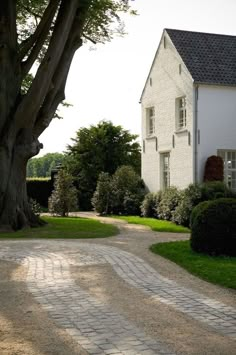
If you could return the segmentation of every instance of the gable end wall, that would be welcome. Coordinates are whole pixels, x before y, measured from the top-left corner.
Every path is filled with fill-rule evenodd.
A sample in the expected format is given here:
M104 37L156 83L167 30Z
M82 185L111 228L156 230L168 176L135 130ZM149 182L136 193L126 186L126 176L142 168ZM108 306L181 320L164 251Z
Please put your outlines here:
M141 101L142 111L142 139L145 143L145 152L142 153L142 177L149 191L155 192L161 189L161 167L160 154L166 152L170 152L170 184L179 188L183 188L193 181L193 152L192 148L193 140L193 83L192 78L185 66L167 34L164 32L166 39L166 47L164 49L163 36L159 48L143 92ZM187 126L185 131L181 133L176 133L176 112L175 102L177 97L186 96L187 100ZM147 138L146 115L146 108L155 106L155 135L158 141L158 149L156 152L156 140ZM191 137L191 145L189 145L188 132ZM181 75L179 72L179 66L181 63ZM173 137L174 136L175 146L173 149ZM152 85L148 82L151 77Z

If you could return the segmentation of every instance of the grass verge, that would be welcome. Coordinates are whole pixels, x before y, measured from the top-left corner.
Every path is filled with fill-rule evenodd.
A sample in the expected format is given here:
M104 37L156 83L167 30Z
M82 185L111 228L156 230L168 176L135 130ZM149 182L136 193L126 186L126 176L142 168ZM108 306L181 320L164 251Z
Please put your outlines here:
M182 233L190 233L190 230L187 228L176 224L169 221L154 219L156 218L148 218L136 216L120 216L114 215L116 216L112 216L112 217L124 220L131 224L137 224L149 226L153 231L165 232Z
M206 281L226 287L236 289L236 257L226 257L220 256L214 257L201 254L193 252L190 246L190 241L178 241L176 242L172 242L155 244L150 247L151 251L164 257L174 262L184 268L191 273Z
M60 217L43 217L42 219L48 223L44 226L37 228L26 229L15 232L9 233L0 233L0 238L8 238L12 239L19 238L45 238L43 239L52 238L78 239L87 238L103 238L113 236L118 234L118 228L112 225L108 224L104 224L98 221L84 218L72 217L68 217L64 218Z

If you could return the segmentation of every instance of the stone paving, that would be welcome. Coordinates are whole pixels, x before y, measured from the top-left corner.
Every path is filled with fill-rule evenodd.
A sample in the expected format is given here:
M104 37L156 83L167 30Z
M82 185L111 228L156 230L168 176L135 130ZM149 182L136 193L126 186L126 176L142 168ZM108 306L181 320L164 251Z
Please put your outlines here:
M151 339L136 327L132 325L121 316L113 311L107 306L96 300L74 283L70 276L70 263L66 258L59 254L42 252L36 254L19 252L15 255L11 255L4 252L0 254L0 259L10 260L22 263L27 267L27 284L30 291L38 302L46 309L50 316L57 324L65 329L89 354L94 355L100 354L109 355L155 355L159 354L174 355L174 352L168 349L166 345L159 341ZM83 255L78 265L94 263L94 259Z
M129 253L113 247L84 244L80 248L87 253L93 253L95 258L98 254L98 262L101 262L101 255L106 261L111 264L118 275L131 285L148 294L156 300L171 306L180 311L197 320L205 323L222 333L236 339L236 309L228 306L222 303L206 297L189 289L180 286L175 282L164 277L157 273L158 272L141 259Z
M32 252L25 250L11 250L10 248L2 249L0 253L0 259L11 260L25 265L27 269L27 284L30 291L55 322L64 329L91 355L102 354L146 355L169 354L174 354L167 344L147 336L139 329L131 324L121 315L113 311L110 307L91 296L74 282L70 275L70 265L84 266L109 263L120 277L133 287L146 294L152 299L170 306L186 315L206 324L213 329L222 334L236 339L236 310L222 303L215 301L178 284L164 277L139 257L115 247L77 241L75 252L61 252L53 253L42 250Z

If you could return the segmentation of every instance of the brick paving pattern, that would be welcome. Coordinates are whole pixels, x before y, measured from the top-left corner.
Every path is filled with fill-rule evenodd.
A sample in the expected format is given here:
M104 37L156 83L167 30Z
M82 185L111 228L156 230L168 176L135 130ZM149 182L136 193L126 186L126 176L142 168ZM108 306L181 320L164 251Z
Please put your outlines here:
M197 320L205 323L221 333L232 337L236 339L236 309L195 292L185 287L180 286L176 283L162 276L154 269L141 259L132 254L113 247L93 245L89 244L84 244L79 248L89 254L93 253L95 257L99 255L99 261L102 255L106 261L111 264L119 276L132 286L137 288L143 292L148 294L154 299L171 306L180 311Z
M24 264L27 268L27 283L29 290L58 325L62 327L91 355L102 354L146 355L173 354L164 343L154 340L147 336L139 329L131 324L122 316L113 311L110 307L102 303L78 286L72 279L70 275L70 264L79 266L109 263L120 277L133 287L148 295L153 299L166 304L195 319L206 324L222 334L232 337L236 339L236 310L222 303L215 301L178 284L162 276L143 260L129 253L114 247L90 243L77 242L75 252L50 253L42 250L31 252L19 250L14 252L9 249L0 251L0 259L10 260Z
M19 253L13 256L0 254L0 258L23 263L28 268L27 280L27 284L30 291L38 302L46 309L50 316L57 324L65 329L89 354L94 355L100 354L109 355L155 355L159 354L174 355L163 343L148 337L136 327L132 325L121 316L113 311L109 307L98 301L74 283L70 276L70 263L66 258L58 254L41 252L37 254L30 253L30 254ZM81 265L95 263L95 259L88 256L82 256L78 264Z

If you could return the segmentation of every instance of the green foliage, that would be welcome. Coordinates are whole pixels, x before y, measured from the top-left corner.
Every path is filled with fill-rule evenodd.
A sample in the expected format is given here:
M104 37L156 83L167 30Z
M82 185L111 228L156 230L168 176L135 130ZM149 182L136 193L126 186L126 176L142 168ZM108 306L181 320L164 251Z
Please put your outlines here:
M85 19L81 35L86 40L95 43L103 43L111 40L116 34L123 35L124 33L124 24L120 17L121 13L130 13L132 16L136 14L135 10L132 10L128 0L85 0L80 1L79 8ZM17 9L18 39L20 43L24 43L27 38L34 33L37 28L43 13L48 5L49 0L16 0ZM48 35L44 42L43 52L45 51L53 31L54 30L55 18L54 18L48 31ZM60 4L58 6L59 9Z
M141 161L140 146L136 140L138 136L131 134L120 126L116 126L108 121L101 121L97 126L92 125L88 128L82 128L77 131L75 140L73 139L74 144L72 146L68 146L68 150L65 163L69 172L76 178L76 183L79 193L79 198L81 209L87 209L91 208L90 202L96 188L98 177L101 172L106 172L110 174L114 174L118 167L122 165L131 165L139 174Z
M112 201L112 197L113 199L112 193L111 176L107 173L102 172L99 176L98 178L97 187L94 193L92 200L92 205L96 211L97 212L101 214L109 214L111 211Z
M189 272L205 280L222 286L231 288L236 289L236 280L235 276L236 272L236 257L210 256L206 255L197 253L193 251L190 247L189 241L177 241L175 242L161 243L155 244L150 247L151 251L164 257L174 262L184 268Z
M228 188L224 182L218 181L214 181L210 182L206 182L201 185L202 195L202 201L209 200L213 200L218 198L227 197L233 197L233 192Z
M156 214L149 215L157 218L171 220L176 223L185 226L189 227L190 223L190 216L193 209L200 202L208 200L212 200L223 197L232 197L234 196L232 192L223 182L217 181L214 181L201 184L190 184L187 188L183 190L179 190L174 187L169 188L162 193L160 191L157 195L155 194L152 196L147 195L142 205L143 213L153 213L156 207Z
M78 209L77 203L78 205L77 191L73 184L73 179L71 175L67 173L64 169L60 169L55 179L54 190L48 201L49 212L54 215L67 216L69 212Z
M180 202L182 198L182 191L179 190L175 187L171 187L163 191L161 198L161 200L157 208L157 214L159 219L170 220L172 220L174 212L176 208Z
M200 184L191 184L181 193L181 197L177 206L176 207L175 211L173 212L172 219L175 223L186 226L190 226L190 217L193 207L195 206L202 201L202 188Z
M142 200L144 196L144 186L142 181L140 177L134 170L131 166L122 166L117 169L112 179L112 189L114 197L113 200L113 213L130 214L140 214L140 207Z
M34 158L30 159L27 165L27 177L49 177L51 176L51 172L55 167L63 162L64 156L63 154L59 153L50 153L38 158Z
M160 191L156 193L150 193L146 194L144 199L141 205L141 212L142 216L147 217L152 217L157 218L157 211L159 204L161 200L162 195L162 191Z
M202 203L195 207L193 211L193 216L191 219L191 248L195 251L205 253L211 255L221 255L236 256L236 199L219 198L219 199Z
M36 178L32 179L31 177L31 179L27 179L27 193L28 197L32 199L37 201L40 205L46 208L47 208L48 204L48 199L52 192L53 188L52 182L50 179L40 178L42 179Z
M140 213L140 205L144 195L144 190L143 183L139 175L135 172L133 168L129 166L121 166L111 177L106 173L101 173L99 177L97 187L93 197L92 202L93 206L97 212L107 214L112 213L129 214L133 214Z
M41 212L41 207L39 203L35 200L31 198L29 200L29 204L32 212L37 216L39 216Z

